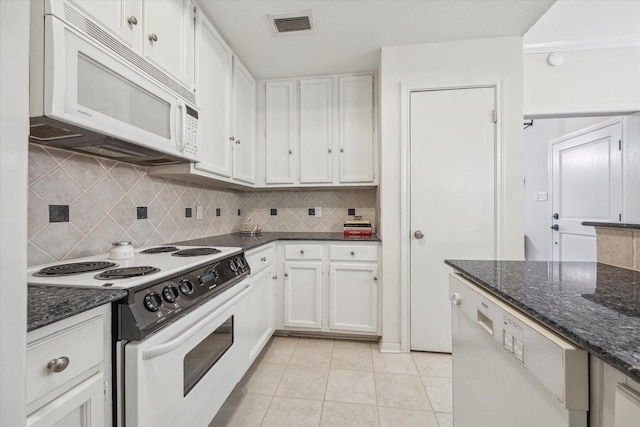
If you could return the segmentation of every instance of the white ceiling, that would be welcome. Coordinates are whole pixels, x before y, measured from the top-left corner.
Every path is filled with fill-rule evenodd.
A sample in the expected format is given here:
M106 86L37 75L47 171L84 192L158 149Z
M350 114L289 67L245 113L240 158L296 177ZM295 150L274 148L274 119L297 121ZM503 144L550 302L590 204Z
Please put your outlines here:
M380 47L389 46L497 37L523 36L554 2L554 0L344 0L322 0L318 1L298 0L196 0L218 31L256 79L366 72L378 70ZM313 10L317 31L311 34L275 35L267 16L271 14L309 10Z

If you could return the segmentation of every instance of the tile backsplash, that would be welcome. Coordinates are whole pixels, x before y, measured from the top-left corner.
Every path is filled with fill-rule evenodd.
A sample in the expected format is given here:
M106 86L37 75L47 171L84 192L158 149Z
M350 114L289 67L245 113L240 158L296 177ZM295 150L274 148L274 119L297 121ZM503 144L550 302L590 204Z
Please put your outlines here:
M306 189L244 192L215 188L148 175L147 168L30 144L29 153L28 266L105 253L114 241L129 240L137 247L162 244L170 242L236 232L244 220L259 225L263 231L341 231L342 223L348 216L348 208L356 209L356 214L371 220L375 227L375 190L312 190ZM321 217L309 216L309 208L321 207ZM196 206L203 206L203 219L196 219Z

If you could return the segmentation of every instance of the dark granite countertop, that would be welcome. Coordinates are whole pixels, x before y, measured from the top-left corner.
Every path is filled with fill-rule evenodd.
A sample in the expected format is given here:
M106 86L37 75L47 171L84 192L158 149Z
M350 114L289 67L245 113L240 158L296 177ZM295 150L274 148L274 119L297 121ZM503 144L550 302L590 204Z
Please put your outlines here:
M114 302L128 295L126 290L81 288L75 287L60 287L33 285L29 285L27 300L27 331L31 331L102 305Z
M171 243L175 245L200 246L215 246L242 247L245 251L279 240L335 241L375 242L379 242L380 238L376 235L366 236L351 236L345 237L342 232L263 232L261 235L253 237L242 236L238 233L227 234Z
M587 226L603 227L612 228L635 229L640 229L640 224L626 223L622 223L600 222L592 222L586 221L581 223L582 225Z
M640 382L640 272L599 263L573 262L555 262L446 260L445 263L457 270L484 289L519 310L630 376Z

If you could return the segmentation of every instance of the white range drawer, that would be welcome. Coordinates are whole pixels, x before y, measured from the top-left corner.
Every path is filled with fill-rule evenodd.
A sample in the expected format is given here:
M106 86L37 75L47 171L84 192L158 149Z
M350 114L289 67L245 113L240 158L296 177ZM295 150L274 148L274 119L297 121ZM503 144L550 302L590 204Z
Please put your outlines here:
M290 260L322 260L322 245L296 244L287 244L284 251L285 259Z
M372 261L374 262L378 260L378 246L366 245L330 245L329 250L329 256L330 260L343 261Z
M27 392L27 404L61 386L93 368L98 371L104 358L104 336L105 320L101 314L60 329L55 328L57 324L49 325L52 329L52 333L45 335L41 335L42 331L37 331L39 336L27 344L27 370L26 374Z
M253 275L261 271L265 268L271 265L275 262L276 258L276 246L275 242L248 251L245 253L245 257L251 269L251 274Z

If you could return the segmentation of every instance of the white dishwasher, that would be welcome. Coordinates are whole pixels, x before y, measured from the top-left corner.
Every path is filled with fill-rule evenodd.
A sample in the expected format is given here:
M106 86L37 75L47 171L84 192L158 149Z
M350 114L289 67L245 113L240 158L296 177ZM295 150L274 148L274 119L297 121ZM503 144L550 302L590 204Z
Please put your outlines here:
M453 361L453 414L455 427L586 427L589 398L588 379L588 354L476 286L458 274L451 274L449 283L452 307Z

